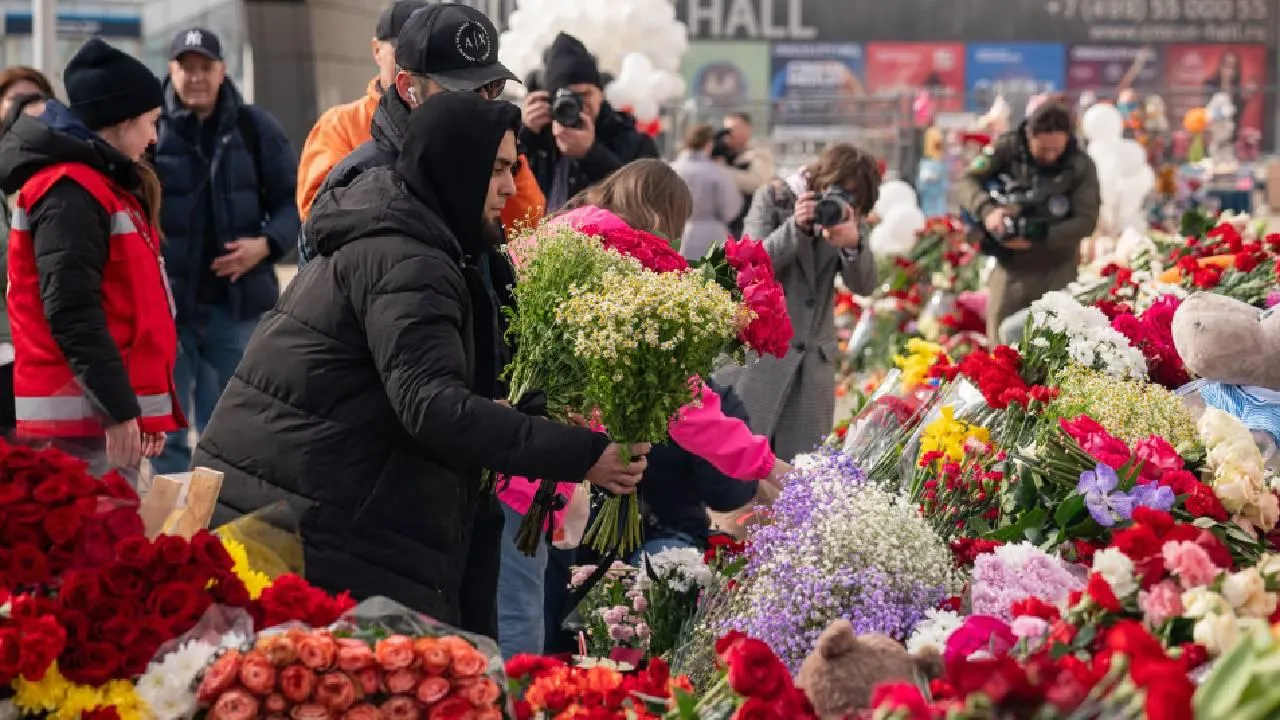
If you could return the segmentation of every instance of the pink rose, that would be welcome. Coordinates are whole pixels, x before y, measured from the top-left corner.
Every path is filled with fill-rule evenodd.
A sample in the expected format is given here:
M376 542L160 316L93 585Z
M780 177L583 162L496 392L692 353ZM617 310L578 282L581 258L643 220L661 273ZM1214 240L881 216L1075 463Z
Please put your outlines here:
M1045 637L1049 629L1049 625L1044 619L1033 616L1021 616L1014 619L1010 626L1012 633L1020 639L1035 642Z
M1166 569L1178 576L1185 590L1210 584L1220 572L1220 568L1214 565L1207 552L1200 545L1190 542L1173 542L1164 544L1162 552Z
M1165 580L1155 585L1148 590L1139 591L1139 606L1145 617L1145 621L1148 627L1155 628L1172 618L1181 616L1184 610L1181 600L1181 592L1175 583L1171 580ZM1189 545L1191 543L1177 543Z
M1182 458L1168 441L1161 437L1153 435L1138 442L1134 448L1134 456L1142 463L1141 470L1142 477L1148 479L1157 479L1168 473L1182 470L1184 466Z
M987 653L994 657L1001 657L1007 654L1018 640L1008 625L1001 619L989 616L975 615L966 618L964 623L950 635L945 645L944 658L948 666L967 659L972 655L979 652Z

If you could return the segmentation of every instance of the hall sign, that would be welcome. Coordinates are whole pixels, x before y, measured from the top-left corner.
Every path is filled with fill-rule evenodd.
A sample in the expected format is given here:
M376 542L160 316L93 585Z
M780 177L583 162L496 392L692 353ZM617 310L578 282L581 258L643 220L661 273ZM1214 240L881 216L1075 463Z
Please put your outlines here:
M1277 36L1280 10L1276 0L902 0L893 4L879 0L675 0L678 17L687 23L692 40L848 41L1035 41L1077 43L1272 43Z

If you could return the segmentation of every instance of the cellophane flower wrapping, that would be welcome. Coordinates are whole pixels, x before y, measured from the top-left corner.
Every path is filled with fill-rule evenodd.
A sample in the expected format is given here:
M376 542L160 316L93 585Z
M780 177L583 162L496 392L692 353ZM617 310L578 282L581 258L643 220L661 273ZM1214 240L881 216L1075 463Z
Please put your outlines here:
M882 633L904 641L929 610L954 593L959 586L949 549L906 498L868 483L863 472L845 455L832 451L822 451L811 456L807 466L788 477L785 487L772 509L773 523L753 529L747 548L747 563L738 592L742 594L741 612L726 621L723 630L737 629L767 642L793 671L813 648L819 634L833 618L848 618L859 633Z
M556 309L556 322L568 331L577 360L585 371L584 406L599 409L599 418L613 440L625 446L635 443L661 443L667 439L670 420L682 407L696 400L695 386L689 378L709 376L719 360L734 349L738 333L749 317L728 291L699 273L659 273L646 270L623 272L609 270L597 286L571 286L568 299ZM617 546L622 553L639 546L641 521L636 497L632 495L607 499L584 539L603 553Z
M146 685L167 700L166 708L185 709L193 705L212 719L241 720L266 716L286 716L299 720L346 718L353 720L417 717L466 717L481 720L498 720L511 714L506 679L497 647L491 640L463 632L408 609L388 599L376 596L358 604L328 627L313 628L294 622L243 636L244 618L212 608L199 632L169 644L170 652L158 657L153 664L155 678ZM172 669L180 668L184 673L199 660L206 661L190 680Z
M262 593L276 579L287 574L304 576L304 553L297 516L286 502L278 502L220 526L214 531L233 560L233 571L244 583L251 599L258 599Z

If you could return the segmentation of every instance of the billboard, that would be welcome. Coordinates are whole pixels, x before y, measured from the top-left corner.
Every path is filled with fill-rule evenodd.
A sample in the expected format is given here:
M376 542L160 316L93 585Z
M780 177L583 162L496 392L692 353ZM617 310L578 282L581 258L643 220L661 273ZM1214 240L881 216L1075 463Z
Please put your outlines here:
M1105 46L1101 45L1075 45L1068 50L1066 89L1070 91L1094 91L1104 96L1114 96L1127 77L1134 88L1143 89L1159 87L1162 72L1161 53L1155 48L1132 45Z
M1053 43L982 43L968 45L965 64L967 99L966 108L971 111L984 112L989 109L997 96L1003 95L1013 111L1014 119L1019 118L1029 99L1035 94L1063 90L1066 67L1064 46Z
M1238 127L1264 129L1266 99L1263 92L1268 83L1267 47L1259 45L1173 45L1165 49L1164 85L1168 87L1166 101L1169 108L1171 122L1178 127L1186 110L1204 105L1216 92L1227 92L1235 102Z
M769 97L770 59L769 44L762 42L744 42L733 41L717 43L699 42L692 43L682 61L682 73L687 83L689 96L714 107L737 108Z
M855 98L865 95L864 72L865 68L863 46L857 43L779 43L773 45L770 67L770 99L774 102L774 124L805 124L828 125L848 122L856 111Z
M950 111L962 109L965 86L965 46L960 43L869 43L866 49L866 85L869 92L878 94L916 91L920 89L930 89L939 99L935 105L939 110Z

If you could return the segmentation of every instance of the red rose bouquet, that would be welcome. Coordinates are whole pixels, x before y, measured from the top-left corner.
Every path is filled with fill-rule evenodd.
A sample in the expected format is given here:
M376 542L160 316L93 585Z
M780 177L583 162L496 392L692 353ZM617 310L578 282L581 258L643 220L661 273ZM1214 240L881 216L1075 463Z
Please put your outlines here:
M589 718L593 720L656 720L664 717L678 695L691 693L693 689L686 678L672 678L667 663L659 658L651 659L645 669L634 673L624 674L604 664L589 667L571 666L562 661L542 656L518 655L505 664L517 720L546 720L565 718Z
M761 355L785 356L794 335L786 304L785 292L774 276L772 262L762 243L745 237L739 241L729 237L723 245L715 247L704 259L698 262L697 267L731 293L751 311L752 320L741 332L739 339L746 347Z
M1171 389L1177 389L1190 381L1190 376L1173 342L1171 326L1174 314L1181 302L1175 295L1165 295L1159 298L1140 315L1125 311L1112 314L1112 327L1130 340L1133 346L1141 350L1147 362L1149 378L1155 383Z
M657 272L669 272L686 270L690 265L683 256L673 248L669 242L653 234L623 225L612 223L607 227L593 223L585 223L576 226L579 231L589 236L598 237L606 248L636 259L647 269Z

